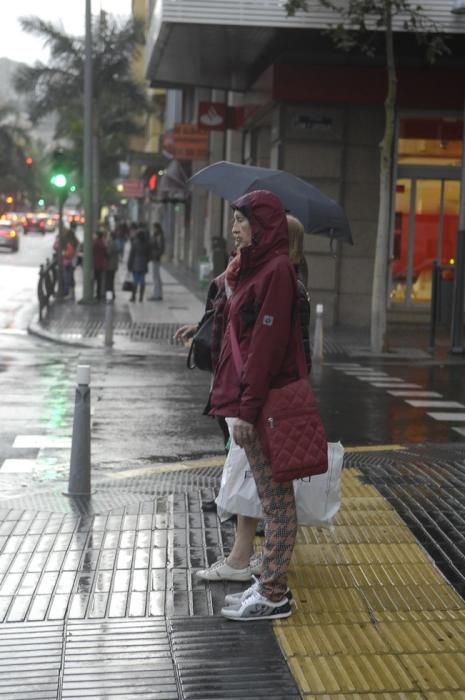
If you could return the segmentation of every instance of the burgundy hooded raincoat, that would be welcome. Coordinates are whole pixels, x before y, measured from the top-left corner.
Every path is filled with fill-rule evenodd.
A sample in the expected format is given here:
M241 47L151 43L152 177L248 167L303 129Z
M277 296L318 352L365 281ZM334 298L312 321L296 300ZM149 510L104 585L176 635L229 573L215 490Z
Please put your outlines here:
M259 190L243 196L233 204L233 208L241 211L248 219L252 229L252 245L241 250L241 264L238 281L233 294L226 304L224 315L224 335L219 358L215 368L213 384L210 399L210 415L235 416L255 425L270 388L284 386L298 377L297 362L297 352L304 352L293 331L297 305L295 272L288 254L288 228L284 209L278 197L269 191ZM243 367L239 378L232 355L230 332L230 324L234 327L239 345Z

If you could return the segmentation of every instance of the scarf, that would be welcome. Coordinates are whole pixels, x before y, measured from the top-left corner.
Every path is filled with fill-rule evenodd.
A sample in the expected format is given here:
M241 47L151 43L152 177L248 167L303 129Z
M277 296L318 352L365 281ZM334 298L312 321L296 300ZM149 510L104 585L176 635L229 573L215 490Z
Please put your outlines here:
M230 261L226 269L225 274L226 281L231 290L235 289L239 275L241 261L240 250Z

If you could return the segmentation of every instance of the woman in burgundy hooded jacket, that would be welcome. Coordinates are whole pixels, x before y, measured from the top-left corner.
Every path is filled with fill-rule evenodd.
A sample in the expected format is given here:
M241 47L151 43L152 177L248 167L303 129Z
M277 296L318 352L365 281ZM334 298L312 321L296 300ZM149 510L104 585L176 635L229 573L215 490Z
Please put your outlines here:
M243 595L239 605L224 606L221 613L227 618L237 620L279 618L291 615L291 607L287 594L287 572L296 538L297 524L293 486L292 482L278 483L272 480L271 466L264 455L255 425L270 389L286 385L298 378L297 361L298 346L293 331L297 301L295 271L289 258L288 227L284 209L278 197L271 192L260 190L244 195L232 205L234 212L233 235L239 251L226 270L226 282L231 292L224 310L224 334L219 358L215 370L210 400L210 414L236 418L233 434L238 445L244 448L254 476L265 517L265 538L261 578ZM232 332L237 340L240 358L234 356L231 340Z

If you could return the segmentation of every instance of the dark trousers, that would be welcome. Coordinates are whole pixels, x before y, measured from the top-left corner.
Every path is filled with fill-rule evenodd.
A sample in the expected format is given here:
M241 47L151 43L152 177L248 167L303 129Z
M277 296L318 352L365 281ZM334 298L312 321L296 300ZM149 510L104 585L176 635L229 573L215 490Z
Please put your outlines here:
M98 300L102 299L103 284L104 276L104 270L94 270L94 279L96 287L96 297Z
M105 291L108 292L108 291L112 292L113 298L114 300L115 296L114 283L115 278L116 270L106 270L105 273Z

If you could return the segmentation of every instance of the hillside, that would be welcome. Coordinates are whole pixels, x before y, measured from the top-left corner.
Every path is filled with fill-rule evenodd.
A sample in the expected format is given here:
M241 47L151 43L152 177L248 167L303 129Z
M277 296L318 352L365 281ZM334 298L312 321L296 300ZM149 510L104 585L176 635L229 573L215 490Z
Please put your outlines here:
M13 78L15 73L18 68L22 64L4 57L0 57L0 75L3 77L0 81L0 105L11 104L17 109L20 114L21 122L27 125L29 120L27 114L27 96L22 94L20 95L15 91ZM38 125L34 126L34 138L43 142L47 146L53 142L54 135L55 121L54 115L49 115L41 121Z
M0 104L11 103L14 105L19 107L22 112L25 108L26 104L26 100L25 96L17 94L13 86L13 78L14 74L21 64L4 57L0 57L0 74L3 78L0 82Z

